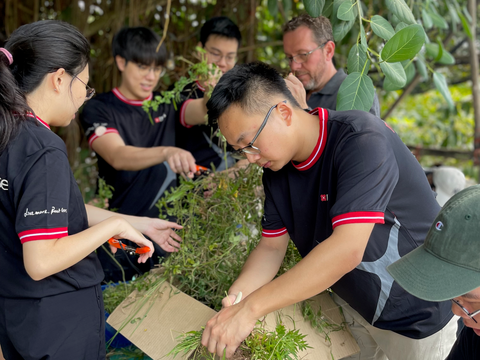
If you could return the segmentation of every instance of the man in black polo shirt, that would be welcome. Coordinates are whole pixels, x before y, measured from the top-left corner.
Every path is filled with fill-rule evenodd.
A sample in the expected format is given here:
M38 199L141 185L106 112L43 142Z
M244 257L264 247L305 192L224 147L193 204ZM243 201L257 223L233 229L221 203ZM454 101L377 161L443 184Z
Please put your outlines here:
M370 344L362 337L359 342L362 350L360 359L421 360L444 359L455 339L456 319L452 319L449 302L429 302L415 298L396 284L385 269L389 264L422 244L430 225L438 212L439 208L421 167L393 130L379 118L362 111L339 112L318 108L309 113L302 110L287 88L281 76L266 64L255 63L236 66L219 80L207 105L210 121L218 120L219 128L229 143L250 161L264 168L263 182L266 196L261 240L246 262L239 278L234 282L224 303L225 308L207 323L202 341L211 352L222 353L225 347L228 357L252 329L257 319L270 312L308 298L328 288L336 293L338 303L342 301L347 320L354 318L354 333L367 333ZM293 269L273 280L282 262L290 237L295 244L303 258ZM233 306L227 305L241 290L245 299ZM359 321L364 327L356 332Z
M480 202L480 186L476 185L468 188L454 195L443 207L431 227L424 244L387 268L395 280L410 293L422 299L433 301L452 300L452 312L462 317L465 325L450 353L446 360L455 360L480 359L480 237L480 212L478 206Z
M335 50L335 45L333 38L332 28L328 18L321 16L317 18L312 18L306 13L294 18L284 25L283 32L283 43L284 51L292 71L298 78L302 82L307 93L307 105L311 108L321 107L329 109L336 110L337 96L340 86L347 76L342 69L337 70L333 62L333 58ZM380 109L377 95L375 94L374 101L369 113L380 117ZM306 108L305 104L299 104Z
M194 99L198 99L203 98L206 90L205 85L197 81L195 85L187 88L183 93L187 100L185 101L179 114L181 120L177 122L176 133L177 146L192 153L195 159L197 164L209 168L215 167L216 170L221 171L234 165L236 161L227 153L226 153L220 144L219 138L216 134L217 126L200 125L196 126L189 125L185 120L185 113L184 108ZM234 67L237 59L237 52L241 42L241 34L238 26L228 18L222 16L220 17L214 17L205 22L200 31L200 40L197 46L203 48L206 52L207 64L215 64L223 74Z

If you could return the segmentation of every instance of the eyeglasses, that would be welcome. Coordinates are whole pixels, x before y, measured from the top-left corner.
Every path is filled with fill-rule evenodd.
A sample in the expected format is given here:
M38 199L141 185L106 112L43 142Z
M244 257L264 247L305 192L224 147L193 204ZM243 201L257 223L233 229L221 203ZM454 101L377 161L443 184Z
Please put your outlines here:
M165 74L166 70L167 69L162 66L149 66L137 63L135 63L141 76L147 76L152 70L156 77L161 77Z
M220 62L222 58L225 58L225 62L228 64L230 64L235 63L237 58L236 53L234 56L233 54L223 55L222 54L217 52L213 52L206 48L204 49L207 51L214 63L216 63Z
M300 54L298 54L294 56L287 56L286 58L291 65L292 61L296 62L294 63L300 64L305 63L308 59L309 55L320 48L325 46L328 41L325 42L314 49L306 53Z
M91 99L94 95L95 94L95 90L96 89L92 88L78 77L75 74L74 78L75 78L85 85L86 89L86 99L87 101Z
M253 144L256 140L265 126L268 120L271 113L279 104L276 104L270 108L265 118L256 134L251 142L246 146L240 149L231 152L232 157L236 159L246 159L246 154L256 155L261 153L260 149L256 148L258 147L253 146ZM287 103L287 100L284 100L283 103Z
M478 322L473 318L477 315L480 314L480 309L472 313L471 313L460 304L457 300L453 299L450 300L455 304L471 319L476 323Z

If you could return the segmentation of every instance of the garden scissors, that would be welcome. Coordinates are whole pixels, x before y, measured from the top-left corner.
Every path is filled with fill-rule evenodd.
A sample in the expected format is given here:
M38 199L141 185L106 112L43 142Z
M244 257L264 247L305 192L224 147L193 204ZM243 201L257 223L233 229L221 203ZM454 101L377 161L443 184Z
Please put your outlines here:
M120 249L122 249L130 255L138 255L146 253L150 252L150 248L146 246L144 247L140 247L136 248L123 244L122 241L112 238L111 237L108 241L109 244L114 247Z
M210 171L208 168L198 165L196 165L195 170L196 168L195 174L196 176L207 175L211 172Z

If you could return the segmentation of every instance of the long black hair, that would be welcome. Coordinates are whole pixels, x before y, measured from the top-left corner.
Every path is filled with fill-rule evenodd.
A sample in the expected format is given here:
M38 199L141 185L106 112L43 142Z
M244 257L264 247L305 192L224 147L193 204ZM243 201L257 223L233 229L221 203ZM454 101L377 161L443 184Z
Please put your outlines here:
M10 66L7 56L0 51L0 151L1 153L18 132L23 121L27 119L26 114L32 112L26 101L26 95L34 91L41 83L47 74L63 68L72 78L80 73L87 65L89 60L90 48L88 41L74 26L64 22L53 20L44 20L21 26L12 33L5 46L13 57L13 62Z

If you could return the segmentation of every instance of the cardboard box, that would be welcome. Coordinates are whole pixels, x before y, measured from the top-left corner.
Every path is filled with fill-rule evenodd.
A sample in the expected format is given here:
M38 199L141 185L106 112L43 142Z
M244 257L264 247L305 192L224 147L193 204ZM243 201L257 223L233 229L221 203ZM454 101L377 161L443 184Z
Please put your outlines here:
M151 298L147 302L134 291L111 315L106 321L129 340L154 360L164 359L169 360L174 356L166 356L177 343L176 338L184 332L201 329L216 312L165 282L161 286L157 296ZM335 331L328 334L332 342L325 341L325 335L320 334L308 323L304 321L299 304L295 304L266 316L266 328L273 330L276 326L276 320L279 313L283 322L289 329L298 328L301 334L307 335L305 339L312 349L308 349L299 355L304 360L332 360L332 355L335 360L357 353L360 349L348 330ZM344 320L337 306L327 293L322 293L308 300L315 311L321 307L322 314L332 324L342 324ZM138 305L142 301L146 304L140 309ZM125 321L133 317L134 321ZM178 354L176 359L181 359Z

